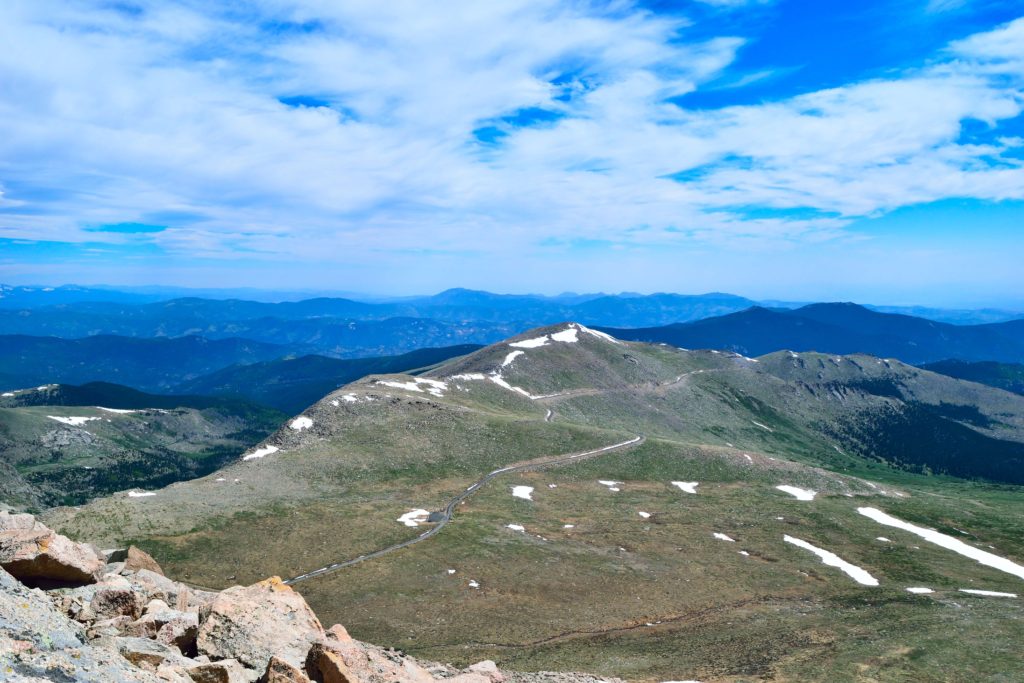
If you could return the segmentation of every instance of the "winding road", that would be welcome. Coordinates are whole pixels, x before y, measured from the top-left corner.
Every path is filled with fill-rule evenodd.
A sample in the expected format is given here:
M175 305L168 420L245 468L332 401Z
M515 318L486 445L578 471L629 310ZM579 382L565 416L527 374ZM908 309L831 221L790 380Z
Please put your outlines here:
M337 562L301 575L287 579L283 583L290 585L325 575L332 572L370 560L419 543L439 533L452 519L457 506L493 479L503 475L567 463L640 444L646 439L642 436L637 436L631 439L597 449L571 455L563 455L547 460L533 461L519 465L502 468L489 472L448 502L435 526L416 537L349 560Z

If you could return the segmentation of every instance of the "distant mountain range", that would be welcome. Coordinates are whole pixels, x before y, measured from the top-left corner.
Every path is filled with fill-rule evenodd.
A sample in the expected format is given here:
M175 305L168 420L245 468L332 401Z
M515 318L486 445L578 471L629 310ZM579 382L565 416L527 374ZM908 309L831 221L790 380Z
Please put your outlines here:
M692 322L656 327L632 329L605 327L604 331L622 339L660 343L686 348L728 349L751 357L779 350L810 351L838 354L863 353L918 364L953 358L970 361L989 360L1015 363L1024 361L1024 320L978 325L954 325L904 315L881 313L853 304L813 304L794 310L780 310L755 307L736 313Z
M240 339L209 340L198 336L150 339L140 339L109 335L99 335L76 339L9 335L0 337L0 387L15 389L51 383L80 384L96 381L104 381L130 386L140 390L167 393L180 383L231 365L277 359L289 355L292 351L287 347Z
M480 346L468 345L422 349L402 355L340 360L316 355L292 357L288 348L240 339L210 340L194 336L165 339L141 339L105 335L71 340L48 337L0 336L0 390L8 391L51 384L72 385L89 383L86 390L63 386L59 394L48 393L46 405L103 405L109 407L167 407L167 401L182 401L181 396L164 397L162 402L127 387L161 393L215 396L240 398L289 412L298 412L337 387L371 373L408 372L472 352ZM19 405L43 405L30 401L39 392L18 392ZM205 407L216 405L216 399L206 399ZM100 390L104 386L112 389L105 393ZM198 407L193 399L188 406Z

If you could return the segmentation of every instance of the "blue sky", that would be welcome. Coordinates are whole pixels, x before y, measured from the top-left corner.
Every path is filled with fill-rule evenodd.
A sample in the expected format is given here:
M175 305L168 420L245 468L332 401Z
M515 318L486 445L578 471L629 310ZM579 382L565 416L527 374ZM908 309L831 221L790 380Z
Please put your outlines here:
M870 0L848 3L799 0L473 1L268 0L210 3L193 0L67 0L53 3L8 0L0 5L0 225L0 281L17 284L97 283L331 289L388 294L431 292L456 285L502 291L730 291L759 298L1024 307L1024 7L1019 0Z

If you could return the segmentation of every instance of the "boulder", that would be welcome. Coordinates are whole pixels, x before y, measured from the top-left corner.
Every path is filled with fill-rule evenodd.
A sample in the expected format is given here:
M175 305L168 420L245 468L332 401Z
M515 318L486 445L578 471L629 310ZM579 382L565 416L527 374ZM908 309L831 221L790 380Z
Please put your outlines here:
M252 678L247 671L237 660L230 659L200 664L187 669L187 673L194 683L250 683Z
M105 559L88 545L76 543L39 523L31 515L0 512L0 566L16 578L26 584L50 587L64 585L81 585L95 582L95 575L104 567Z
M160 575L164 577L164 572L158 563L147 553L133 545L128 548L124 562L124 571L138 572L140 570L144 569Z
M197 653L198 621L198 615L191 613L178 613L179 615L163 624L156 633L155 640L177 648L188 657Z
M335 624L326 630L325 637L328 642L340 643L350 643L354 641L343 625Z
M305 668L311 679L317 683L359 683L359 679L351 672L340 654L321 643L315 643L308 652L305 664Z
M104 637L113 637L125 635L139 635L131 630L132 618L124 615L95 622L87 629L86 634L88 638L93 639Z
M495 662L491 660L484 660L468 667L466 672L487 676L492 683L502 683L505 679L499 670Z
M310 683L310 680L302 671L288 663L276 657L273 657L269 660L267 668L263 676L259 679L258 683Z
M144 597L130 587L126 588L118 587L107 587L96 591L94 596L88 605L96 619L108 619L120 616L126 616L136 619L141 615L144 604Z
M248 587L236 586L223 591L201 610L197 644L199 653L208 655L213 659L235 658L247 667L263 671L273 655L297 668L303 665L312 643L323 638L324 632L319 621L302 597L276 576Z
M116 637L94 641L99 645L117 651L127 660L138 667L151 671L156 671L162 665L180 666L187 661L177 650L166 645L145 638L129 637Z

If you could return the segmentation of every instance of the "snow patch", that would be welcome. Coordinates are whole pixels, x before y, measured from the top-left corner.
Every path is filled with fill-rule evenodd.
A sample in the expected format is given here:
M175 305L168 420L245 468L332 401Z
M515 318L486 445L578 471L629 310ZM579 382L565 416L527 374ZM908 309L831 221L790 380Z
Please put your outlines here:
M377 384L393 388L422 393L423 391L420 385L427 385L426 392L436 397L443 397L444 391L448 389L448 385L442 381L419 377L406 382L402 382L394 380L377 380Z
M1015 598L1019 596L1015 593L1011 593L994 591L975 589L959 589L960 592L977 595L995 597L1004 597Z
M752 420L750 421L756 426L766 430L770 432L770 433L774 433L774 430L766 425L763 424L759 422Z
M571 326L564 330L551 335L552 341L567 343L574 343L578 342L577 331L578 333L577 327Z
M621 345L623 342L606 333L592 329L582 325L576 324L579 330L585 333L609 342Z
M778 490L782 491L791 495L797 499L803 501L812 501L817 494L817 492L799 488L794 486L786 485L781 485L774 487Z
M104 407L100 406L96 406L97 410L105 411L110 413L121 414L130 414L139 412L138 410L124 409L117 409Z
M507 354L505 358L502 363L502 367L506 367L515 361L516 358L525 354L525 352L521 350L516 350Z
M609 491L615 492L619 492L621 490L618 486L620 482L609 480L599 480L598 483L604 486L608 487Z
M243 461L247 461L261 458L279 451L279 447L272 445L268 445L257 449L243 456Z
M478 589L480 588L480 583L475 580L471 580L468 583L469 588Z
M5 392L0 396L5 397L14 397L15 395L15 393L11 392Z
M685 492L693 494L697 494L696 488L699 484L699 482L691 482L673 481L672 484L680 489Z
M510 343L509 346L515 348L522 348L526 349L537 348L544 346L548 343L548 335L544 335L540 337Z
M567 524L563 525L564 530L565 529L570 529L575 528L575 525L571 524Z
M517 524L509 524L505 527L511 530L521 532L525 532L525 528L521 525Z
M934 590L926 587L907 587L905 590L908 592L915 594L929 594L934 593Z
M358 401L358 397L351 393L342 396L342 400L349 403L353 403Z
M734 542L736 541L724 533L714 532L713 537L719 540L730 542Z
M292 430L301 431L312 427L313 423L311 418L304 416L299 416L290 422L289 426Z
M99 420L102 418L96 417L76 416L64 417L47 415L48 418L71 426L80 426L90 421Z
M642 518L647 519L651 517L651 514L647 512L643 511L639 511L638 513Z
M483 373L466 373L452 376L451 375L450 379L463 381L484 380L487 378Z
M876 540L886 543L891 543L892 541L886 537L883 537L879 536L881 537L876 537Z
M866 571L848 562L831 552L817 547L807 542L785 534L784 541L809 551L818 556L825 565L836 567L862 585L876 586L880 583Z
M147 492L129 491L127 494L128 497L133 498L150 497L157 495L153 492Z
M972 546L945 534L909 523L894 517L878 509L869 507L858 508L859 513L872 519L878 523L904 530L919 536L930 542L974 560L982 564L1016 576L1024 580L1024 567L1007 559Z
M532 493L535 489L533 487L520 485L512 487L512 495L515 497L532 501Z
M397 521L408 527L416 527L423 523L427 522L430 513L426 510L422 509L416 509L408 512L399 517Z

